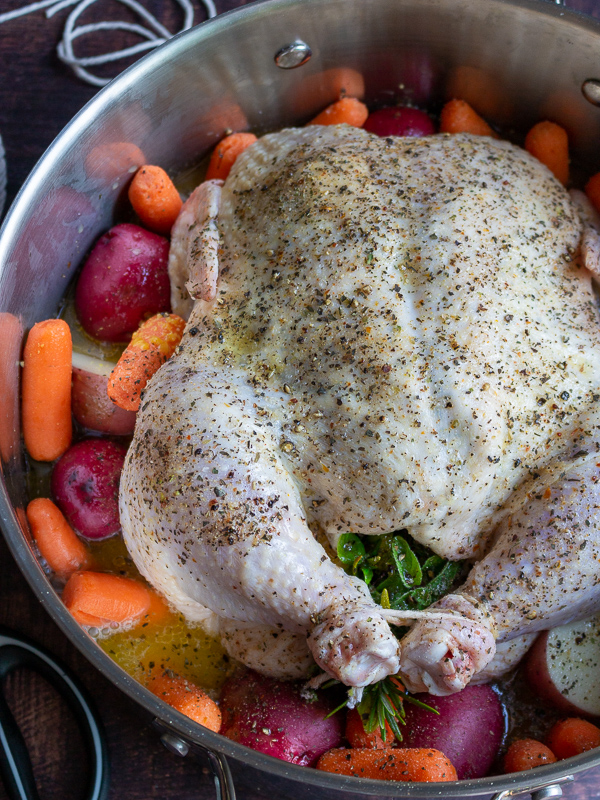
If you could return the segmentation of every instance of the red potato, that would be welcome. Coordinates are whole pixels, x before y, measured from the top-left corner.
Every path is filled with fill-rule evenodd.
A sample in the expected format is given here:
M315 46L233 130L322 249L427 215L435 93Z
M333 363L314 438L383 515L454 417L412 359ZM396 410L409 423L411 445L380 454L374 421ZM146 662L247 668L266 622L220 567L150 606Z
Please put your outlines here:
M418 137L430 135L435 133L435 127L431 118L424 112L411 107L396 106L384 108L371 112L363 126L364 129L381 137L394 136L405 136Z
M134 412L124 410L111 401L107 393L108 379L115 364L108 362L103 362L85 355L73 353L73 364L71 400L73 415L78 423L85 428L114 436L131 435L134 429L136 416Z
M221 710L223 715L222 734L231 739L258 751L289 762L305 766L313 766L322 754L340 745L343 733L343 715L337 713L329 718L325 718L335 707L323 696L312 702L303 699L300 694L301 684L274 680L251 671L231 677L223 686L221 698Z
M460 692L444 697L438 697L423 693L414 696L438 711L439 716L406 702L406 726L402 728L403 740L401 746L413 748L433 748L442 751L456 768L458 779L466 779L484 777L490 769L498 753L505 732L505 720L502 705L496 693L488 685L468 686Z
M89 539L104 539L118 532L120 528L118 505L118 494L120 475L127 450L124 446L106 439L86 439L74 445L58 460L53 469L51 480L51 490L57 504L73 528L83 536Z
M531 648L525 663L525 675L531 687L539 696L566 713L579 716L594 717L600 716L600 674L598 667L600 660L600 614L587 619L567 624L542 633Z
M115 226L99 239L85 263L77 283L75 295L75 305L77 316L86 333L100 340L112 342L127 342L143 320L157 313L170 311L170 285L167 266L168 262L169 243L167 239L133 224L126 223Z

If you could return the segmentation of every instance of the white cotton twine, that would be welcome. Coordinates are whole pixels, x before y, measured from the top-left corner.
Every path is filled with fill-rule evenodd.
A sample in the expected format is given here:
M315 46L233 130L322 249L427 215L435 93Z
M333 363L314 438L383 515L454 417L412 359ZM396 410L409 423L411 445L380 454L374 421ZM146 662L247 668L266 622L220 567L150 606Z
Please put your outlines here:
M48 18L70 6L75 6L68 16L62 38L57 47L58 56L65 63L70 66L78 77L92 85L102 87L111 80L97 76L86 68L113 62L148 51L161 45L175 34L166 29L153 15L136 0L112 0L127 7L140 17L146 26L123 21L106 21L77 26L77 21L81 14L98 0L42 0L23 7L0 15L0 24L25 15L44 9ZM119 50L109 51L103 54L91 57L79 57L74 54L73 42L81 36L110 30L121 30L136 34L144 40L132 46ZM176 0L184 12L184 22L178 33L192 27L194 23L194 9L191 0ZM200 0L206 11L208 18L214 18L217 14L213 0Z

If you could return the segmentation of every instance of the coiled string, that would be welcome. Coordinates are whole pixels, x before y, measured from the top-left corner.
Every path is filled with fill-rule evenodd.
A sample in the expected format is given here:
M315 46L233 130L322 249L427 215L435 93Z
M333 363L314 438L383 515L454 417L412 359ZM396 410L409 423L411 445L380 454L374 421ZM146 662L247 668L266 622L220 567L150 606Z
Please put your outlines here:
M57 51L59 58L72 69L77 76L91 85L100 87L106 85L110 79L97 76L87 68L110 63L136 55L157 47L175 35L166 28L137 0L112 0L127 7L139 17L145 25L122 21L103 21L81 25L76 24L81 14L99 0L40 0L22 8L0 14L0 24L37 11L45 9L47 18L71 6L75 6L67 18L62 39L58 44ZM113 50L99 55L88 57L75 55L72 43L81 36L112 30L126 31L138 36L143 40L136 44L119 50ZM183 25L176 33L189 29L194 25L194 9L191 0L175 0L184 11ZM213 0L200 0L204 7L208 18L215 17L217 13Z

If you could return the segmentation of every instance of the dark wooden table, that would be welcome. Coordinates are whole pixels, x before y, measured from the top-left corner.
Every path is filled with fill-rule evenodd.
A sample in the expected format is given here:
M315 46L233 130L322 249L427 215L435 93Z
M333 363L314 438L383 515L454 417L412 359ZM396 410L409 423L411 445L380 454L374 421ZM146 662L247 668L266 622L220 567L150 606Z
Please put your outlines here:
M52 622L30 590L0 538L0 623L26 634L48 649L71 667L95 698L107 732L112 774L110 800L206 800L215 796L212 778L202 765L173 756L161 747L155 734L140 721L135 711L117 690L90 666ZM66 11L47 21L42 11L0 26L0 131L6 148L8 168L8 203L13 199L19 187L42 153L67 122L97 90L76 78L57 58L55 51L66 17ZM46 800L77 800L83 772L75 724L61 702L43 681L32 673L23 670L11 678L7 687L10 701L30 748L42 797ZM600 772L598 768L579 777L564 793L569 800L594 800L600 797ZM180 19L177 3L154 0L148 6L168 26L176 28ZM600 17L600 0L568 0L568 6ZM260 789L244 788L239 800L260 800L278 793L267 790L264 783ZM0 13L25 5L28 0L0 0ZM216 0L217 11L221 12L243 4L243 0ZM99 5L110 12L116 10L107 2ZM0 800L5 800L6 794L0 785ZM118 18L123 19L123 12L119 9ZM202 19L202 9L196 18Z

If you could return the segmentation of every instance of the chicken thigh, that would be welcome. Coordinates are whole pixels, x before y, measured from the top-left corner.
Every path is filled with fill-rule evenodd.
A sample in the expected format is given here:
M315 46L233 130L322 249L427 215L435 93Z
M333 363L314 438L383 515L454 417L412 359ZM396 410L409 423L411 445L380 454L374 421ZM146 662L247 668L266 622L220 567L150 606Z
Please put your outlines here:
M121 518L126 543L142 574L190 619L205 619L209 609L222 619L230 641L240 641L230 627L286 631L307 639L314 659L325 671L351 686L363 686L400 671L409 688L445 693L461 688L494 658L495 645L600 608L594 565L600 556L598 471L600 388L600 318L580 249L585 226L573 201L545 167L511 143L466 135L382 139L352 127L312 127L266 135L239 157L227 181L203 184L189 199L173 233L171 264L174 310L190 316L180 348L147 385L121 482ZM399 646L387 623L405 621L406 615L377 607L364 584L331 562L323 534L334 544L341 533L377 534L403 529L440 556L475 562L466 583L419 620Z

